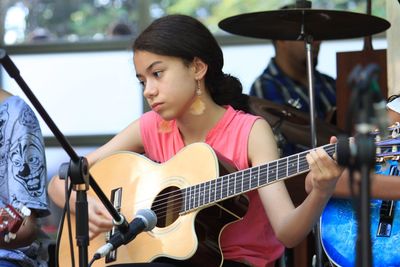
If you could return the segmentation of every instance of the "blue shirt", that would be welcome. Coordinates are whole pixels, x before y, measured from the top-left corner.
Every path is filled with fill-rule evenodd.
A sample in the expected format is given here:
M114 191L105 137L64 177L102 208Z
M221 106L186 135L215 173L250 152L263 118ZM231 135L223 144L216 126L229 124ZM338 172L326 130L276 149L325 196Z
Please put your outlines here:
M49 215L46 188L46 166L44 144L38 121L34 113L28 105L20 98L16 96L11 96L4 100L0 105L0 197L2 201L9 204L22 203L35 212L38 217ZM5 249L0 249L0 259L11 259L21 264L21 266L28 266L30 267L43 266L44 262L37 258L41 248L39 242L35 241L30 246L18 249L9 250Z
M286 75L278 66L274 58L273 57L264 72L255 81L252 86L249 94L255 96L269 100L282 105L288 105L302 111L310 113L309 88L297 82ZM324 120L328 114L334 110L336 106L336 87L335 80L331 77L314 70L314 77L315 111L318 118ZM296 148L294 144L288 144L283 149L283 156L287 156L294 153L302 151L303 149Z

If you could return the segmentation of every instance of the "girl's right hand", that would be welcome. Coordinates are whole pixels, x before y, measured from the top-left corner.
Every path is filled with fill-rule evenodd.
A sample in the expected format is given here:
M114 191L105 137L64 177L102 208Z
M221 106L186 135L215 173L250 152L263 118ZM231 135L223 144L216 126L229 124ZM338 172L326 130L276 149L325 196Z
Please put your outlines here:
M91 240L101 233L106 232L111 230L113 226L113 219L112 217L102 203L97 199L91 196L88 196L87 199L88 203L89 221L89 236L90 240Z

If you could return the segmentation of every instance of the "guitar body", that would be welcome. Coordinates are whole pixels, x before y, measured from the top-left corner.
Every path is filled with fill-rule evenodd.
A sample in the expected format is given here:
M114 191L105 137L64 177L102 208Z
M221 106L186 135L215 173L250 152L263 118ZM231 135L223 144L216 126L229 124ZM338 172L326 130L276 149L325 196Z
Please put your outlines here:
M323 247L328 257L335 265L344 267L351 266L355 266L356 252L356 242L358 225L356 215L353 209L351 200L337 199L331 199L328 203L321 217L321 239ZM400 239L400 203L396 202L392 230L390 237L381 237L377 236L379 217L380 219L380 209L382 200L372 200L370 212L371 220L371 236L373 266L378 267L400 266L400 249L399 245Z
M178 210L183 204L183 198L170 197L169 193L213 179L218 176L221 167L215 153L208 145L201 143L196 143L185 148L170 160L162 164L157 164L138 154L129 152L121 152L110 156L98 162L89 171L107 196L118 190L120 194L120 203L117 207L130 223L139 209L151 209L156 213L158 221L156 226L152 231L140 233L132 242L117 249L113 259L103 258L94 262L93 266L111 266L115 264L161 261L173 262L178 265L193 266L220 266L223 260L219 244L220 233L227 224L241 218L248 208L239 197L226 200L218 204L207 206L201 209L195 209L183 214ZM67 231L67 225L65 221L60 246L60 266L71 267L71 261ZM88 256L90 260L97 249L106 243L106 234L98 236L91 241L88 250ZM75 237L75 218L71 213L73 232L71 236ZM78 248L74 246L76 266L78 263ZM94 196L93 192L89 190L88 194Z
M340 199L330 199L321 216L321 239L322 245L328 257L335 265L344 267L351 266L355 266L358 229L357 217L353 208L353 204L350 200ZM398 201L384 200L372 200L370 203L370 235L372 247L372 258L373 266L378 267L400 266L400 250L399 246L400 238L400 204ZM384 163L376 164L375 170L376 174L399 176L398 160L386 160Z

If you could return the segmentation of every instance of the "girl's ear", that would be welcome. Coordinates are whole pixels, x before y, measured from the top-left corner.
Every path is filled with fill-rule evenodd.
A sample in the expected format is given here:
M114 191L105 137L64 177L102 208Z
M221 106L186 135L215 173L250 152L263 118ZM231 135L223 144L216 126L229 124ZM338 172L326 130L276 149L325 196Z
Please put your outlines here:
M199 80L205 77L206 74L208 69L208 66L204 61L197 57L196 56L193 60L192 67L193 65L195 78L197 80Z

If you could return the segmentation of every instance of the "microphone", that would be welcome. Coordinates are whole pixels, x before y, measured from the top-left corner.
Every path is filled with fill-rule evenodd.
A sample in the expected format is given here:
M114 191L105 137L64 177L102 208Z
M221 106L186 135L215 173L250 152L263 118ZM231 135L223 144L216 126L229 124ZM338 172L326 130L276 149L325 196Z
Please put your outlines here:
M372 91L373 104L373 108L375 116L375 123L379 129L381 135L385 138L389 135L388 126L389 128L389 121L387 113L387 106L386 108L387 102L383 97L378 83L378 75L380 71L380 67L376 64L369 64L365 69L365 76L369 77L370 81L370 85L369 86Z
M99 248L95 253L93 257L94 260L100 259L100 258L105 256L113 250L121 246L121 245L125 245L131 241L140 233L144 231L150 231L156 226L157 222L157 217L155 213L150 209L140 209L137 213L134 219L129 223L129 227L126 232L122 233L123 232L118 232L109 239L106 244Z
M389 134L389 130L388 129L389 125L389 121L387 113L387 107L386 109L387 102L383 99L382 99L377 102L373 102L373 106L375 113L376 119L376 123L379 129L380 133L380 135L384 137L382 138L386 138Z
M358 96L368 94L372 103L373 113L372 122L375 126L379 128L380 135L385 136L389 134L388 130L389 124L389 120L387 114L386 102L382 95L381 91L379 87L378 78L380 72L380 68L376 63L372 63L363 68L359 65L356 66L350 75L349 79L349 83L353 83L356 88L354 89L358 90ZM366 131L372 131L369 129L363 129ZM363 108L369 108L368 106Z

